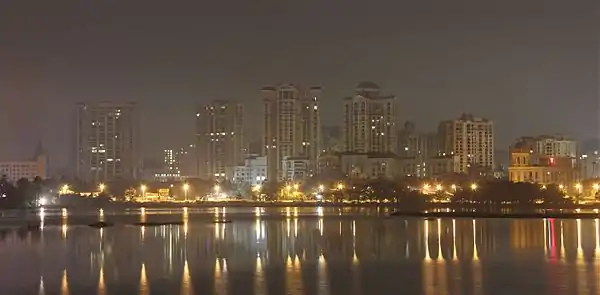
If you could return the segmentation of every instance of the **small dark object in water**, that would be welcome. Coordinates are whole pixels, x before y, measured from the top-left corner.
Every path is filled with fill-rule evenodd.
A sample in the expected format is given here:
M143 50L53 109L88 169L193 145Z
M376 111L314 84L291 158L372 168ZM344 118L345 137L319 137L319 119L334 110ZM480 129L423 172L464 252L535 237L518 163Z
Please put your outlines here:
M38 224L29 224L24 228L28 231L39 231L41 228L42 227Z
M135 223L132 225L141 226L156 226L175 225L182 225L185 223L182 221L176 221L172 222L141 222Z
M233 221L229 220L214 220L213 223L217 224L226 223L230 223Z
M111 223L101 222L96 222L88 225L90 227L96 228L100 228L111 227L115 225Z

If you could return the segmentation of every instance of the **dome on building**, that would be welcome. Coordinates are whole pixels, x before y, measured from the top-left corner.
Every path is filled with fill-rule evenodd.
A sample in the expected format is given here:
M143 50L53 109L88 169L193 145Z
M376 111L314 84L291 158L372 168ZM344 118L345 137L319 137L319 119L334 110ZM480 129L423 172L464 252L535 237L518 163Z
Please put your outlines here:
M357 88L364 89L380 89L378 85L372 82L365 81L358 84Z

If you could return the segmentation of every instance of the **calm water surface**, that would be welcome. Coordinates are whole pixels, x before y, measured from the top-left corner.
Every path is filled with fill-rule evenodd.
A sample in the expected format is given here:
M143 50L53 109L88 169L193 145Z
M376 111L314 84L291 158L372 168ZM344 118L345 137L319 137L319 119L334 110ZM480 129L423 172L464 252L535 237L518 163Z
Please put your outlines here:
M131 211L47 211L40 215L16 216L5 214L0 221L7 229L0 231L0 294L263 294L455 294L459 295L478 294L516 295L521 294L600 294L600 255L599 220L501 220L386 218L383 209L293 208L214 208L210 209L182 209ZM132 226L131 222L144 221L185 221L184 225L149 227ZM114 227L102 229L89 228L86 223L102 220L116 223ZM42 230L17 229L33 222L43 224ZM212 224L215 217L233 220L228 224Z

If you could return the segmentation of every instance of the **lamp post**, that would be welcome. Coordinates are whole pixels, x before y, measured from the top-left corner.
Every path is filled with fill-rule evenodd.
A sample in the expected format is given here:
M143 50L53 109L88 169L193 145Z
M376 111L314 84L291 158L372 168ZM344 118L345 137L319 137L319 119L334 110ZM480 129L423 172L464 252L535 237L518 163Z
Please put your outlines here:
M185 183L183 186L184 194L185 198L185 202L189 201L188 200L188 196L189 184Z
M99 183L98 189L100 193L103 193L105 191L106 187L106 185L102 183L100 185Z
M142 198L145 198L145 194L147 187L146 185L141 185L140 190L141 188L142 194Z

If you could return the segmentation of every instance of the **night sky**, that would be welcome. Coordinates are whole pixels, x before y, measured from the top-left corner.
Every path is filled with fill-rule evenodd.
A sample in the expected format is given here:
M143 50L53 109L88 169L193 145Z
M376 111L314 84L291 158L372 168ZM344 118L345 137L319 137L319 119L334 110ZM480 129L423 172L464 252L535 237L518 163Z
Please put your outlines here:
M96 0L52 1L0 0L0 158L28 157L34 152L36 142L42 139L49 152L55 169L68 165L73 144L75 101L138 101L142 115L143 156L159 156L162 148L176 148L193 140L196 105L215 99L237 100L246 104L248 117L260 120L260 89L263 85L285 82L324 86L322 122L327 125L341 124L341 99L352 94L357 83L366 80L378 83L384 93L397 95L401 121L411 119L423 130L434 130L439 120L455 117L465 110L496 121L497 147L507 146L514 137L529 134L563 132L582 140L598 134L598 65L600 29L600 0L514 0L494 1L478 0L294 1L256 0L208 1ZM260 125L252 123L247 131L253 138L260 135Z

